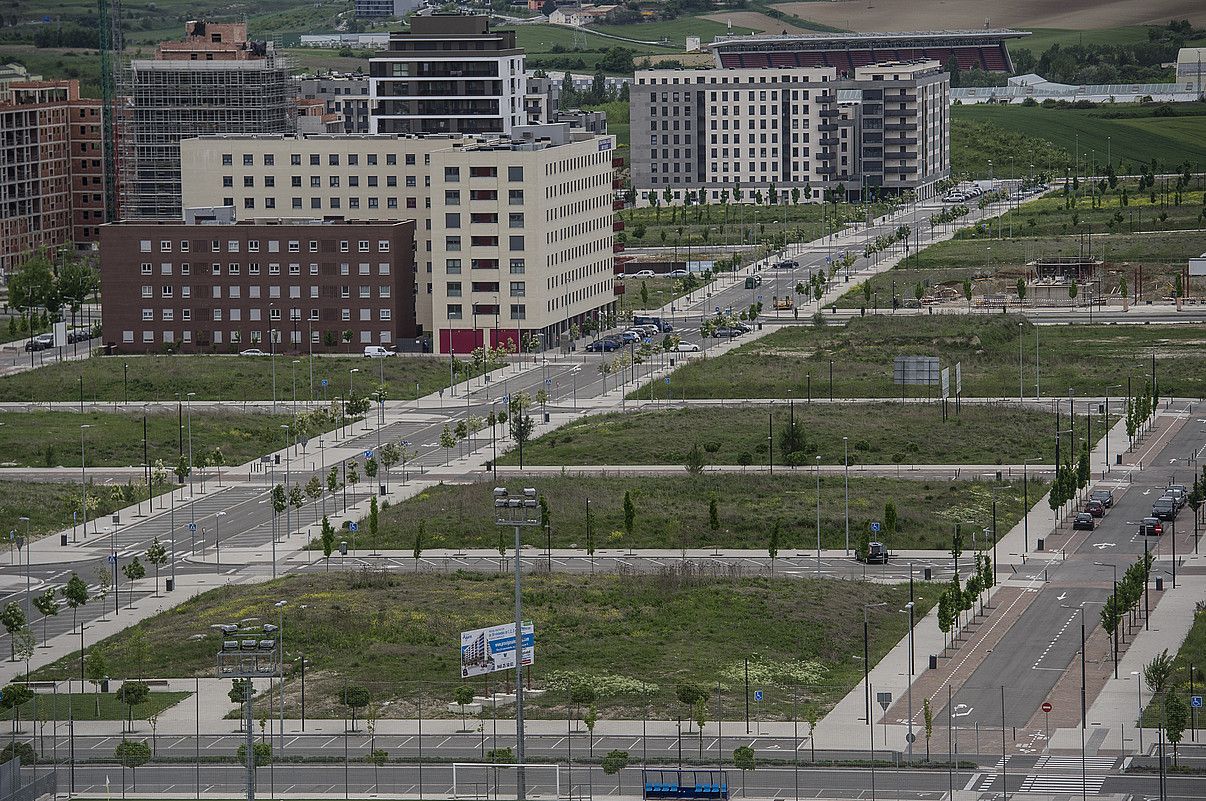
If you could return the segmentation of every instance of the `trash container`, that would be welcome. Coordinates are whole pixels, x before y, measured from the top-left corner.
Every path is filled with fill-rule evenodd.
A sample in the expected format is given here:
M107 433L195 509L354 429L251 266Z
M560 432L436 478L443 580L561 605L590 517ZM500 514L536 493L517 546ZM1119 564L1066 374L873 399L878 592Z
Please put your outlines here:
M386 488L385 484L379 484L379 495L381 496L385 496L386 494Z
M166 592L170 592L174 591L174 578L167 578L165 584Z
M60 546L68 546L68 534L64 533L60 535Z
M932 580L932 568L926 566L923 573L924 580L928 581Z
M1043 551L1045 543L1044 539L1040 538L1036 540L1036 551Z
M1122 462L1122 454L1120 454L1122 453L1116 454L1116 464L1121 466Z
M929 655L929 670L937 669L938 665L938 657L935 655Z
M1163 577L1155 577L1155 591L1163 591L1164 587L1164 581Z
M102 679L101 684L100 692L106 694L110 691L109 684L109 679L107 676Z
M545 412L543 415L543 422L547 425L550 421L550 417L549 413Z
M279 465L281 462L281 458L279 453L273 455L275 465Z
M998 470L997 472L996 470L996 481L1001 483L1002 479L1002 471Z

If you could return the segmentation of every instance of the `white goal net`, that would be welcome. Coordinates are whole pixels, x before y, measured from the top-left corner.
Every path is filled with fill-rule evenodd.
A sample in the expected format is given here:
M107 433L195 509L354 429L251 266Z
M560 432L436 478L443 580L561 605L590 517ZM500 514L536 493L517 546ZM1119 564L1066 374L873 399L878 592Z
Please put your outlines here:
M516 782L519 766L514 764L474 763L453 763L453 801L487 801L516 797ZM562 799L561 773L563 766L552 764L524 764L525 793L527 798Z

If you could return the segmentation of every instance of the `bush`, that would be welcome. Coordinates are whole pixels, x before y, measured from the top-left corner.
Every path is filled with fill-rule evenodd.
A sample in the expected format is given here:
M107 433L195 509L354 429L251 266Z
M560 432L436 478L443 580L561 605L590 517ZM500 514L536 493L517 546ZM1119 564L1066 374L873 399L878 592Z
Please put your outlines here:
M26 742L10 742L0 752L0 762L6 763L15 757L19 757L23 766L36 763L36 754L31 744Z

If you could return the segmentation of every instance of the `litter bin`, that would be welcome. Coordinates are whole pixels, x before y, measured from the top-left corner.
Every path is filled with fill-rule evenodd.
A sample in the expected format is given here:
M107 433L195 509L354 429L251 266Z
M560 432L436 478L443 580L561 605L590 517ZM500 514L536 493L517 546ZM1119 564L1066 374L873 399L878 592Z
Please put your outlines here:
M165 584L166 592L170 592L174 591L174 578L167 578Z
M279 465L281 462L281 458L279 453L273 455L275 465Z
M385 484L379 484L379 495L381 496L385 496L386 494L386 488Z
M926 566L923 573L924 580L928 581L932 580L932 568Z
M545 412L543 415L543 421L546 425L550 422L550 418L549 413Z
M1155 591L1163 591L1164 587L1164 581L1163 577L1155 577Z
M935 655L929 655L929 669L933 670L938 668L938 657Z
M106 694L110 691L109 684L109 679L107 676L102 679L101 684L100 692Z
M1122 454L1120 454L1122 453L1116 454L1116 464L1121 466L1122 462Z
M1044 551L1045 540L1041 538L1036 540L1036 551Z
M68 534L64 533L60 535L60 546L68 546Z

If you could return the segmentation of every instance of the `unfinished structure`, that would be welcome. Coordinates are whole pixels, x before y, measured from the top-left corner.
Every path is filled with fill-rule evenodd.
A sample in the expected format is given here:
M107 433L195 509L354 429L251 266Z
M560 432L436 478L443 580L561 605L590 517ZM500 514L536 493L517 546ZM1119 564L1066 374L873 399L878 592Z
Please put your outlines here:
M296 84L290 75L287 60L277 56L271 43L247 41L246 24L215 24L193 21L186 24L186 37L182 41L161 43L154 59L133 60L123 74L119 143L122 194L121 215L124 219L178 219L182 216L179 141L198 136L220 134L285 134L296 130Z

